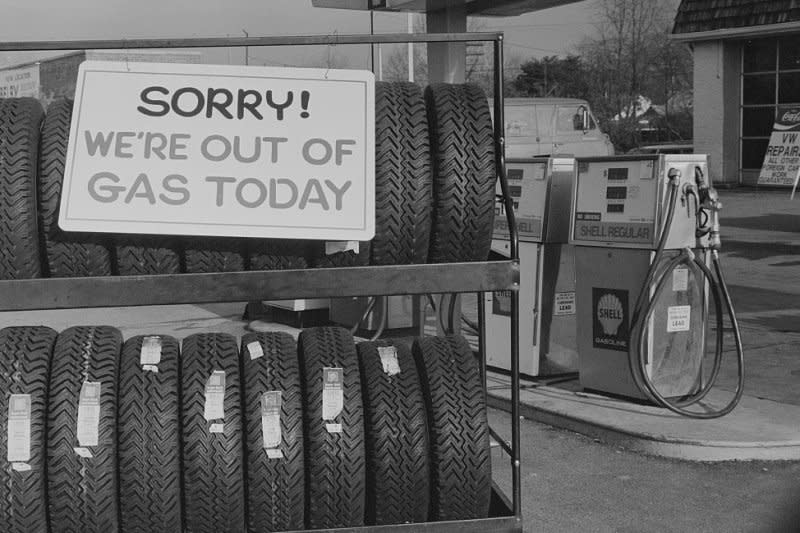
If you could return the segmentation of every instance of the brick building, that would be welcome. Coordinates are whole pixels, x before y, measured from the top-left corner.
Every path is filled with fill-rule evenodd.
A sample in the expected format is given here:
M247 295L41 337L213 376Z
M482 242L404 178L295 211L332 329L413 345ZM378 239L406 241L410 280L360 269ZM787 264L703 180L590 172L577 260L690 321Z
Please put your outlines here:
M56 98L74 98L78 69L81 63L86 60L176 63L201 63L202 54L198 52L146 51L93 51L89 50L71 53L34 62L20 64L0 69L0 97L31 96L39 99L46 106Z
M691 45L694 57L694 152L709 154L711 174L716 183L755 185L768 143L778 104L800 104L800 0L682 0L677 14L673 31L673 38Z

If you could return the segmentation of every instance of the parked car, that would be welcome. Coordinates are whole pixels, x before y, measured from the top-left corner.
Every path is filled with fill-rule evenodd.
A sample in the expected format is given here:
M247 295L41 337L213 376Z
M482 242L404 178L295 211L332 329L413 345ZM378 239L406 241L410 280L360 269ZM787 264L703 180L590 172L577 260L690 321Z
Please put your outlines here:
M556 155L571 155L579 157L614 155L614 148L608 136L600 130L588 104L585 100L569 98L506 98L504 107L506 142L506 155L509 159Z
M626 154L686 154L694 152L692 141L681 141L671 143L647 145L642 146L629 150Z

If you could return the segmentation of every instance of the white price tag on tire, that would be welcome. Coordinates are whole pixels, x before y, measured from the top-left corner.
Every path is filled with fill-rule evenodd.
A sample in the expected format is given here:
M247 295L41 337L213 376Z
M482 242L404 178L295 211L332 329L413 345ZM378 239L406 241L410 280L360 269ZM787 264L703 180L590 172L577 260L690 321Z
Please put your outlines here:
M397 348L393 346L389 346L387 347L378 347L377 349L383 368L383 372L389 376L393 376L401 373L398 357Z
M213 371L206 383L205 392L204 417L207 421L220 419L224 419L224 399L225 395L226 377L224 371Z
M162 354L162 339L158 336L147 336L143 338L140 355L140 364L143 366L157 365L160 363Z
M266 450L279 448L282 438L280 415L282 403L281 391L270 391L263 394L261 400L261 415L263 446Z
M11 394L9 400L8 406L7 431L7 459L9 463L24 463L30 460L31 434L31 396L27 394Z
M101 382L91 382L85 381L82 386L79 399L77 425L77 434L78 442L80 447L97 446L99 439L100 405Z
M323 372L322 419L326 421L334 421L343 409L343 368L332 368L324 367Z

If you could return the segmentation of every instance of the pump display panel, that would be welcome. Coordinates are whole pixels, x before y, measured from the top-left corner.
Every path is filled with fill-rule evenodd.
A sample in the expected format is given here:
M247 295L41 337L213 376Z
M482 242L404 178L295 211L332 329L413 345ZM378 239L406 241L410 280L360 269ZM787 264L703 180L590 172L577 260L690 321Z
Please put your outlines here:
M542 242L544 213L548 189L548 183L546 179L548 160L507 161L507 174L510 196L512 197L519 238L522 242ZM508 226L505 215L505 207L503 203L498 201L495 207L495 213L493 239L509 240ZM498 181L496 192L499 198L502 193Z
M665 245L671 248L692 247L695 243L696 212L698 208L696 175L707 176L707 157L699 154L674 154L655 156L619 156L578 159L570 231L570 243L574 245L656 249L667 217L670 198L670 175L674 176L677 197Z
M576 189L576 199L572 237L574 241L607 243L613 242L637 245L647 244L653 241L656 226L655 199L658 194L659 184L655 178L656 160L638 160L636 161L579 161L578 166L578 175Z

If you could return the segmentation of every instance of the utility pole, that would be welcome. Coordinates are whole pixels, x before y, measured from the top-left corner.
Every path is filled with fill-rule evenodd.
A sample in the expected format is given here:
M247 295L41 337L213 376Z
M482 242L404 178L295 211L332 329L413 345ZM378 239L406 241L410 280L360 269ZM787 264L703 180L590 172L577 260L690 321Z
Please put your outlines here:
M249 65L249 46L245 46L245 66ZM249 38L249 35L247 31L243 29L244 30L242 30L246 38Z
M375 48L373 44L370 44L370 51L371 69L374 74L375 72ZM370 8L370 35L374 35L374 11Z
M407 43L408 63L408 79L410 82L414 82L414 52L413 43ZM413 33L413 14L409 12L407 16L408 31L409 35Z

